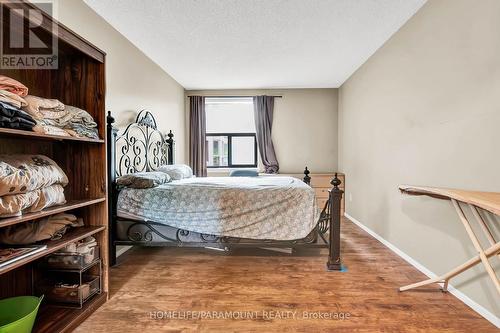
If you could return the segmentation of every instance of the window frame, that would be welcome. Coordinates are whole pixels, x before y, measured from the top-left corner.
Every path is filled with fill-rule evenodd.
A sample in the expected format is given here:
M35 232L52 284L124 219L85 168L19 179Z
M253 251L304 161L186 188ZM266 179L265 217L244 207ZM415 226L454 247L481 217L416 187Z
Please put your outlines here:
M234 168L257 168L258 164L258 150L256 137L256 133L247 133L205 133L206 137L213 136L228 136L228 166L207 166L208 169ZM232 137L254 137L254 158L255 164L232 164Z

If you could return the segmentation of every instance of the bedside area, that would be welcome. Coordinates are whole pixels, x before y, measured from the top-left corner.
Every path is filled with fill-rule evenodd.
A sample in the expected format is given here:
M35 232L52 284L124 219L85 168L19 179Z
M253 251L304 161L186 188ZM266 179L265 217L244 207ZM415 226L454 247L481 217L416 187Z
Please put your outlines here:
M328 191L334 186L329 183L334 177L335 173L310 173L309 176L311 178L310 185L315 191L318 207L323 208L328 199L329 193ZM273 175L262 173L258 175L265 176L289 176L297 178L303 180L305 174L293 173L282 173ZM341 180L340 189L345 192L345 174L341 173L337 173L338 178ZM344 216L345 208L345 195L343 195L341 203L341 216Z

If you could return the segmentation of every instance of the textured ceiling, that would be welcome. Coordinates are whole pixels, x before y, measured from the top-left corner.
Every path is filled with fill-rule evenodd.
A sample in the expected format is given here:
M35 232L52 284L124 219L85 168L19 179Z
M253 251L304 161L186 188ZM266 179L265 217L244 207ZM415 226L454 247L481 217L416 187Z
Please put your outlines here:
M357 69L424 4L426 0L143 0L85 0L86 3L187 89L299 88L338 87Z

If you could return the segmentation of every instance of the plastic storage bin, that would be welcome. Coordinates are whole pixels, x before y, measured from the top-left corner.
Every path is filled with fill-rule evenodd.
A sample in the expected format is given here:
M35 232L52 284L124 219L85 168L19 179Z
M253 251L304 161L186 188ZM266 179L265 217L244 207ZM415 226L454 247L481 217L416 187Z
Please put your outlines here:
M27 296L20 296L1 300L0 301L0 333L30 333L32 329L38 310L44 296L39 297Z

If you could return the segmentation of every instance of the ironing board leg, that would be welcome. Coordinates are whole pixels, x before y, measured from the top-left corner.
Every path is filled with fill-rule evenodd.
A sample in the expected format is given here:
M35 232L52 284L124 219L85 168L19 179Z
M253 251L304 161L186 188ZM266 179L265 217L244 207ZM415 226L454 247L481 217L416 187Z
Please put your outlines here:
M441 276L405 286L402 287L398 290L404 291L431 284L438 283L443 283L443 291L446 291L448 287L448 281L455 276L467 270L480 262L482 262L488 274L496 287L496 289L500 295L500 282L488 259L490 256L500 254L500 242L495 243L494 239L486 224L475 207L471 205L472 212L478 222L482 227L482 229L492 246L486 250L483 249L471 226L458 202L454 199L451 200L462 223L478 254L473 258L445 274Z
M458 266L447 273L438 277L429 279L416 283L401 287L399 290L404 291L431 284L438 283L444 283L443 291L446 291L448 286L448 281L455 276L465 271L479 263L481 259L479 255L477 255L461 265ZM484 253L487 258L500 253L500 242L487 249Z
M496 287L496 288L500 295L500 281L497 276L490 263L480 243L470 225L470 224L462 210L459 203L455 199L451 199L452 202L471 240L475 248L478 252L481 260L488 274Z

